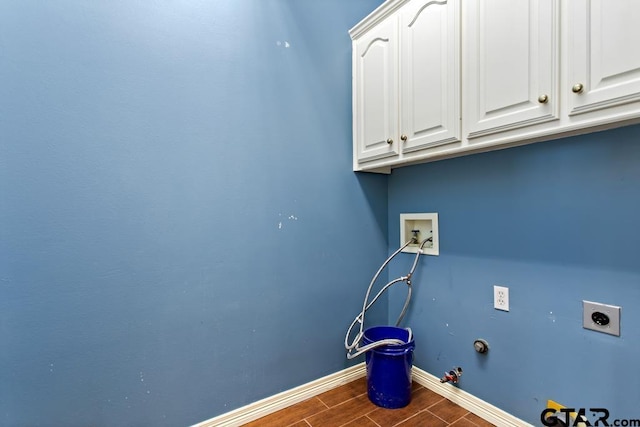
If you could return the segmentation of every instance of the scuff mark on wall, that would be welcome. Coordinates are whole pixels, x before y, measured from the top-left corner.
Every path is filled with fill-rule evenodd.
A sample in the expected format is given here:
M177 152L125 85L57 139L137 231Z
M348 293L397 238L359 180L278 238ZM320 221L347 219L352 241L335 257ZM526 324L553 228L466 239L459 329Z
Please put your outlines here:
M291 221L297 221L298 219L298 217L292 214L285 218ZM278 229L282 229L283 227L283 223L284 222L280 221L278 223ZM281 217L282 217L282 213L279 213L278 216Z

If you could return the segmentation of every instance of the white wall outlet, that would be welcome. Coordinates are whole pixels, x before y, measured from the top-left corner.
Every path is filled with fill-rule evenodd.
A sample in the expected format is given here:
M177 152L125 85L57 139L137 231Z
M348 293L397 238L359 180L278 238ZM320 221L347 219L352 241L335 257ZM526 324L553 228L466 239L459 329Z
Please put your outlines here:
M423 254L439 256L438 213L402 213L400 216L400 245L403 246L415 236L419 243L413 243L406 247L402 252L409 253L417 253L423 241L426 241L423 247Z
M509 311L509 288L501 286L494 285L494 308L498 310Z

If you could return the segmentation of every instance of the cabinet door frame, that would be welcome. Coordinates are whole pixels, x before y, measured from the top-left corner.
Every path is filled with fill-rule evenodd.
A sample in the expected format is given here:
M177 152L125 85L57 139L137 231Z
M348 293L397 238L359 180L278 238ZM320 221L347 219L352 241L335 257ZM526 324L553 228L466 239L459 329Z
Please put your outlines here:
M459 141L461 136L460 97L460 17L458 0L415 0L405 5L400 11L400 133L407 138L402 143L402 152L407 153ZM436 25L428 26L428 18L435 19ZM429 70L427 64L438 68Z
M353 105L354 161L361 163L399 155L398 120L398 31L397 16L393 15L370 30L354 42L353 67L355 71L353 78ZM368 65L366 61L376 61ZM393 140L392 144L386 141Z

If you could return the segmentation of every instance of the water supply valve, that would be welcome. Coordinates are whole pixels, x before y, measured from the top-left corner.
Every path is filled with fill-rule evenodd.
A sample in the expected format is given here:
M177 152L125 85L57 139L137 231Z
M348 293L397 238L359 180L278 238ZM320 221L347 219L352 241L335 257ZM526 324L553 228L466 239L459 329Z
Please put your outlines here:
M462 374L463 371L461 367L454 367L454 369L445 374L440 380L441 384L442 383L450 382L454 384L458 383L459 379L459 378Z

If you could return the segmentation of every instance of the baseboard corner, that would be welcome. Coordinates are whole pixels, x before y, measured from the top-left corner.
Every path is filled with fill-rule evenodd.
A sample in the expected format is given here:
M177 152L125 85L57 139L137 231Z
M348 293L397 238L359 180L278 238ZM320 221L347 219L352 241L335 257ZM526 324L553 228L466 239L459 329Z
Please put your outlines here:
M366 375L366 368L363 362L343 370L266 398L191 426L194 427L238 427L265 416L360 378ZM414 366L412 370L413 381L453 402L489 422L499 427L533 427L532 425L465 391L450 384L442 384L437 377L421 369Z
M413 380L419 384L453 402L483 419L499 427L533 427L532 425L510 414L487 402L459 388L447 383L440 383L439 378L421 369L414 366L412 370Z

